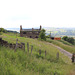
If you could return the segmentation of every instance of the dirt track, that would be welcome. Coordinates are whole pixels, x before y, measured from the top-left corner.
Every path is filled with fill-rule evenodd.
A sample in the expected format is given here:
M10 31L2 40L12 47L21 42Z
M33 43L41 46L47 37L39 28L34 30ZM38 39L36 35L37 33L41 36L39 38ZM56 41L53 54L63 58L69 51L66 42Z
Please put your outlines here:
M55 47L62 53L67 56L71 59L72 57L72 53L69 52L63 49L62 48L51 43L47 43Z

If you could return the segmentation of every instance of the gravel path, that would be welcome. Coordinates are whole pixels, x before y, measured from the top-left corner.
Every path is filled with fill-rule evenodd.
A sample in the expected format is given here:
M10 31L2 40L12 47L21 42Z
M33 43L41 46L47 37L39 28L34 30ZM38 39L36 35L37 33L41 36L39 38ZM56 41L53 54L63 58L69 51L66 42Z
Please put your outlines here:
M51 43L47 43L55 47L62 53L67 56L71 59L72 57L72 53L69 52L63 49L62 48Z

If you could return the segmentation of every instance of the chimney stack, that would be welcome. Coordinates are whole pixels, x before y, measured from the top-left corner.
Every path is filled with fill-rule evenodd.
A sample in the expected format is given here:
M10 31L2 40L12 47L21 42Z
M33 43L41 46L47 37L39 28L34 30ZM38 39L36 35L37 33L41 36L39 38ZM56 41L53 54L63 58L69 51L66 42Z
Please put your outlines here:
M42 27L40 24L40 29L41 31Z
M20 25L20 32L22 29L22 25Z

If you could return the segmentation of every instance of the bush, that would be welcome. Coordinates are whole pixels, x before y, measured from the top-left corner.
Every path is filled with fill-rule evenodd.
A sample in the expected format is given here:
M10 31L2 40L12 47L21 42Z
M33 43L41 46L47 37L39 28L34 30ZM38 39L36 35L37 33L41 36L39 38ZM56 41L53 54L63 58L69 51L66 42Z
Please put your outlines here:
M71 37L64 36L62 39L72 44L74 44L74 39L75 38Z
M74 39L71 37L70 36L67 40L69 43L74 44Z
M66 36L65 35L62 39L66 41L67 41L68 37Z
M0 32L2 32L6 33L7 32L4 28L0 28Z
M45 31L43 28L40 33L39 38L41 40L46 40Z

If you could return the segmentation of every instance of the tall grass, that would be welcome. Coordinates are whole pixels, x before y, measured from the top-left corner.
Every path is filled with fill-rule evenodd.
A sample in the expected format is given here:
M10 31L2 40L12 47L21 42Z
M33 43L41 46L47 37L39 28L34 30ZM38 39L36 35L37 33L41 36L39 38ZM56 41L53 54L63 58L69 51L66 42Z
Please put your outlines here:
M18 36L19 43L22 42L24 42L25 43L26 51L24 52L23 50L19 49L18 48L16 52L15 53L13 49L7 48L0 46L0 75L54 75L56 73L58 75L68 75L66 74L70 75L70 73L74 73L74 71L75 65L71 63L71 60L67 57L60 53L58 49L50 45L46 42L44 41L40 41L36 39L33 39L21 37ZM16 43L15 41L16 39L16 35L12 34L8 35L10 34L3 34L3 36L2 36L4 40L8 40L6 41L13 43L11 42ZM26 43L28 42L29 42L30 46L31 49L31 45L33 45L33 49L32 56L30 51L29 49L29 54L27 51L27 47ZM56 59L56 53L59 52L59 60ZM39 50L40 48L42 51L41 57L38 52ZM47 52L47 56L45 57L44 51L46 50Z
M71 70L70 69L74 68L72 64L71 65L66 63L65 63L63 59L60 59L60 60L56 62L56 60L53 60L51 61L52 56L49 57L48 55L45 59L41 58L41 55L40 57L36 57L35 54L31 55L32 54L28 54L22 51L23 50L17 50L15 53L14 50L7 48L7 49L4 47L0 47L0 75L36 75L34 74L39 75L54 75L54 73L57 73L57 75L66 75L67 72Z

